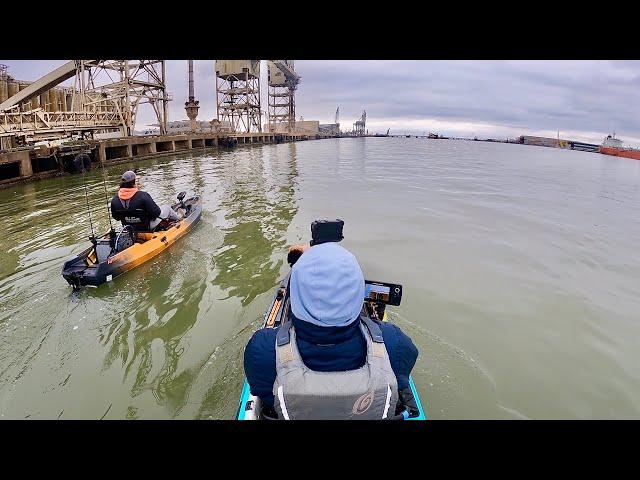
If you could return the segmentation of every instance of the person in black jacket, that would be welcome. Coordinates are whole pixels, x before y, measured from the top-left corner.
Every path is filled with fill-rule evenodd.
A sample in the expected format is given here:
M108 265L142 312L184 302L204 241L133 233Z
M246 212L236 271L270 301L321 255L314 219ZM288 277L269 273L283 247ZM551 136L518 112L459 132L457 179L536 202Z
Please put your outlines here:
M148 215L150 219L150 227L153 231L163 220L170 222L180 220L180 216L168 205L158 206L147 192L139 190L136 184L136 174L132 171L126 171L122 176L120 187L117 194L113 198L111 202L111 209L112 215L119 210L138 209L144 210Z

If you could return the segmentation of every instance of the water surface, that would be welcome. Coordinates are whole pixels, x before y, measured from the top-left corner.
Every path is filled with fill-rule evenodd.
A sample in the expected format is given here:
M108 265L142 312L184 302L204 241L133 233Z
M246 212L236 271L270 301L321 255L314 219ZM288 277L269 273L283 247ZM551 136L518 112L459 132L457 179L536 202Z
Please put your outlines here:
M392 310L392 317L413 339L421 353L413 374L430 418L640 418L640 355L636 346L640 333L640 255L636 246L640 233L640 162L597 154L528 146L441 140L380 138L347 138L165 156L107 168L107 197L114 195L121 172L137 166L144 187L159 202L170 203L181 190L195 190L204 197L203 217L197 228L161 256L99 288L73 293L59 273L64 260L86 248L90 229L86 201L92 206L94 228L103 233L109 226L101 171L88 173L86 198L82 175L50 179L0 190L0 212L5 224L0 240L0 414L5 418L185 418L233 418L243 378L242 350L268 304L274 287L287 270L287 245L308 240L311 220L340 217L346 221L344 246L357 255L367 278L404 284L403 305Z

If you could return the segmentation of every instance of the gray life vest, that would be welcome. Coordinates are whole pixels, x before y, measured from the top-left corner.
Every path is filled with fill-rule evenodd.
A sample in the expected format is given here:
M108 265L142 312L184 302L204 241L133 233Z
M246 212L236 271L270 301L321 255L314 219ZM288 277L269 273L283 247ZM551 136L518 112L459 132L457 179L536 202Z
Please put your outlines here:
M391 366L381 331L378 325L366 316L361 315L359 323L367 345L367 356L365 366L355 370L332 372L319 372L309 369L302 361L296 342L295 330L290 320L280 327L276 340L276 364L277 376L274 384L273 391L278 418L287 420L316 419L379 420L394 416L398 398L397 381Z

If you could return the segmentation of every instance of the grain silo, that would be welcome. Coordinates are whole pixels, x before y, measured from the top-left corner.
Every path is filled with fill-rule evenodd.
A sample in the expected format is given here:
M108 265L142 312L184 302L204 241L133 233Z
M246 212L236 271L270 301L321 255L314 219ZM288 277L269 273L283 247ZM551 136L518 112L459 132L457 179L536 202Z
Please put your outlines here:
M0 63L0 103L4 102L8 97L8 83L7 66Z
M260 79L260 60L215 60L216 82L217 119L222 122L229 122L235 132L261 132Z

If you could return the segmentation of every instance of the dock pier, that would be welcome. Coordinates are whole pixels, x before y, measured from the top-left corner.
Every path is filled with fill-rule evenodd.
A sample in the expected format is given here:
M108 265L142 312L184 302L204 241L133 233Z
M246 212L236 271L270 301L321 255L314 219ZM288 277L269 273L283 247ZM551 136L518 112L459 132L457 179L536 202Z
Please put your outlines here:
M208 133L138 136L110 139L78 141L61 145L57 147L24 147L0 152L0 188L19 183L61 175L72 170L74 157L80 153L87 153L95 166L122 163L141 158L214 148L224 147L232 139L236 146L266 144L332 138L330 135L318 134L297 134L261 132L228 134Z

